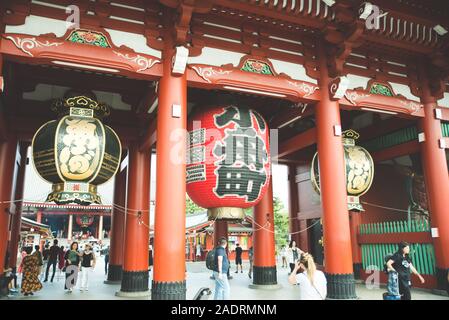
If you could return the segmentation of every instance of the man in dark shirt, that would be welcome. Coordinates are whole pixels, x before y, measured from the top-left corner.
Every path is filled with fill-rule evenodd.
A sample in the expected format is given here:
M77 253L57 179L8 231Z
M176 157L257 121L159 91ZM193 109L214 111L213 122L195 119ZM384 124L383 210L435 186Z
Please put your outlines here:
M235 273L238 273L238 268L240 264L241 273L243 273L242 262L242 254L243 250L242 249L237 242L235 250L236 255L235 260L236 265L236 269Z
M230 288L228 280L227 275L229 268L229 260L227 256L226 251L227 242L226 238L220 238L218 245L215 249L215 260L214 276L216 285L214 299L217 300L228 300L230 297Z
M418 276L422 284L426 281L424 279L414 267L409 256L410 248L408 242L400 242L398 250L393 256L387 263L387 271L395 271L398 273L399 291L401 295L401 300L411 300L410 285L411 287L411 272Z
M54 238L53 244L54 245L50 247L48 255L48 260L47 265L45 278L44 282L47 282L48 280L50 266L53 266L53 273L51 278L51 282L53 282L54 276L55 276L57 261L59 254L60 248L58 245L58 240Z

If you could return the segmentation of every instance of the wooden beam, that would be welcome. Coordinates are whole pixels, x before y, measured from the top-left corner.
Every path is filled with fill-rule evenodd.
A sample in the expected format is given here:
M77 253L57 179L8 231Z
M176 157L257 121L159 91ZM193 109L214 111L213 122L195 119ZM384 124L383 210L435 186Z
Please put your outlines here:
M418 141L414 140L388 148L375 152L371 153L374 162L378 162L382 161L389 160L399 157L416 153L420 152L420 145Z
M278 154L275 158L281 158L304 148L312 145L316 143L317 136L316 128L312 128L287 140L279 145Z
M300 119L308 117L313 115L316 110L312 107L307 105L303 107L293 108L286 111L283 110L270 121L269 127L272 129L280 129Z
M139 150L141 151L141 152L150 150L155 143L156 143L157 137L157 118L154 118L150 123L144 136L142 137Z

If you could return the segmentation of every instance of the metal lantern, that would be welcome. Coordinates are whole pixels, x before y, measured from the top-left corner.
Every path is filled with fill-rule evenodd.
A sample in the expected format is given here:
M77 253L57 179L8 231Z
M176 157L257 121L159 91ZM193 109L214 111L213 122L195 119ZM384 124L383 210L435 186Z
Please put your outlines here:
M52 110L57 112L59 120L48 121L34 135L32 143L32 152L35 168L41 177L52 184L52 191L47 198L48 203L52 201L58 204L77 203L81 205L88 205L92 203L101 203L101 199L97 192L97 186L106 182L115 175L119 167L121 152L121 146L119 138L110 127L103 125L101 118L110 115L110 108L104 104L99 104L93 94L78 94L70 90L63 99L55 100L52 105Z
M345 164L348 210L365 211L360 203L359 197L366 193L370 188L373 180L374 172L374 165L372 157L366 149L355 145L355 140L359 139L359 134L352 130L343 131L343 139ZM315 154L312 161L311 174L311 181L314 188L317 193L320 193L319 164L318 153Z
M244 208L252 207L258 203L264 195L269 185L270 173L270 166L268 134L269 130L266 123L259 113L250 109L233 106L218 106L197 114L190 119L189 127L186 174L188 196L198 205L208 209L208 219L240 220L244 218Z

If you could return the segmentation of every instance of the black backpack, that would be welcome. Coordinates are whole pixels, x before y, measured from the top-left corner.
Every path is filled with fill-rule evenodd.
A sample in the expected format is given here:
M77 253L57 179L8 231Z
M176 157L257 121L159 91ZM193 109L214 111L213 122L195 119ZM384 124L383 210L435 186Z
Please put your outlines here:
M384 256L384 270L383 268L384 273L388 274L388 271L387 262L393 258L394 254L388 253L388 254Z
M206 260L206 265L207 269L211 270L215 270L215 260L216 248L215 248L211 250L207 253Z

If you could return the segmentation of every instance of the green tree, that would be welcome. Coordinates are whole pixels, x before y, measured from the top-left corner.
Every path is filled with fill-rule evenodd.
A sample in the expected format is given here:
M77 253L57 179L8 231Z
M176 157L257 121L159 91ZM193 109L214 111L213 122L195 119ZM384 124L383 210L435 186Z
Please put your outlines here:
M196 204L186 195L186 215L192 215L192 214L205 211L205 209L201 207Z
M280 248L288 243L288 234L289 220L288 213L284 211L284 207L281 201L278 197L274 197L273 207L274 213L275 235L276 248Z

